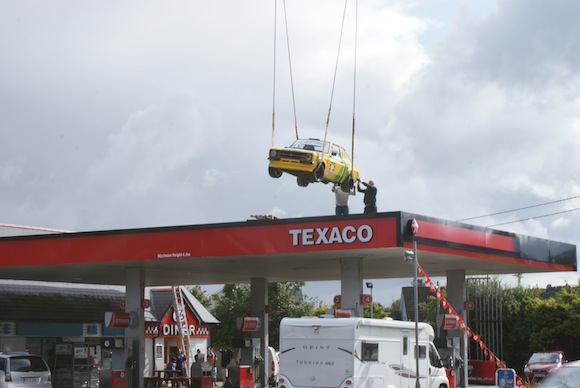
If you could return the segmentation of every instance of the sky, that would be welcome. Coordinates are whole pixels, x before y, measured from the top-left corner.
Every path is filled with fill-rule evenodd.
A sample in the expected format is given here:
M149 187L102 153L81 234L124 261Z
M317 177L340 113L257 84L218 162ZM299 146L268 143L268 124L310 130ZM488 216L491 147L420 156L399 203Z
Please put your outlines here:
M580 2L565 0L365 0L341 2L336 0L279 0L63 1L0 0L0 135L0 222L77 231L86 231L244 221L259 213L286 218L334 215L334 196L328 184L316 183L302 189L290 175L273 180L267 173L269 146L287 147L297 136L323 138L328 125L327 136L350 150L364 180L374 179L378 188L378 211L405 211L454 221L492 214L464 222L579 245L580 209L580 24ZM387 305L400 296L400 286L410 284L410 279L374 280L374 301ZM577 284L577 273L524 276L525 285ZM341 289L337 282L316 282L307 284L304 294L328 301ZM363 213L362 194L350 199L350 213ZM513 282L516 277L506 274L501 281ZM354 118L354 153L351 145ZM343 11L344 27L339 50Z

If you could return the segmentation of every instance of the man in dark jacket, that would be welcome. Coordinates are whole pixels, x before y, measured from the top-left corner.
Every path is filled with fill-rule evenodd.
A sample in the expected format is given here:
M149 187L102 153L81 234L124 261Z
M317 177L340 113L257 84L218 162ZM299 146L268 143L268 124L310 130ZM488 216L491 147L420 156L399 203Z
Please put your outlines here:
M375 186L375 183L373 179L369 179L368 183L362 182L359 178L357 181L357 188L359 192L364 193L364 205L365 203L364 213L376 213L377 211L376 201L377 189ZM361 182L365 187L364 189L360 187Z

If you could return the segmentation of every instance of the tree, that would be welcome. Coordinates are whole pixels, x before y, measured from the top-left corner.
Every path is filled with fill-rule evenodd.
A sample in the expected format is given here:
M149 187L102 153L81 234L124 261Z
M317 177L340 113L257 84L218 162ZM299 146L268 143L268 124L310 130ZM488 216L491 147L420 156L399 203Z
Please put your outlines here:
M572 287L568 285L561 288L561 290L552 298L544 300L537 298L530 301L529 311L527 323L531 330L529 344L533 350L563 350L566 355L569 359L575 359L580 356L580 332L577 327L580 327L580 287Z
M236 326L237 318L250 315L250 302L251 290L249 284L234 285L225 285L221 294L215 296L215 303L211 310L213 314L221 323L212 330L212 345L217 348L224 347L232 347L232 340L250 337L247 333L240 332ZM268 315L269 342L271 346L278 348L279 340L279 328L280 320L284 317L297 317L314 314L315 309L321 308L322 304L318 299L302 295L301 289L304 284L303 282L287 282L283 283L268 283L268 302L275 310Z
M538 297L540 291L538 289L526 288L519 286L511 289L504 289L502 293L502 319L504 360L509 367L515 369L518 373L522 374L524 364L529 358L531 354L529 342L532 332L532 328L527 321L530 312L529 307L531 301Z
M206 308L207 308L208 310L211 305L211 297L207 295L206 296L206 291L202 290L200 285L196 285L189 289L190 293Z
M232 340L242 338L242 333L237 329L236 324L237 318L247 316L247 307L250 303L250 286L246 284L237 285L233 284L226 284L219 295L215 295L214 305L210 311L220 321L219 325L213 328L211 332L212 344L213 348L228 348L232 347Z
M373 309L373 318L380 319L382 319L388 317L389 315L388 311L379 303L373 301L372 303ZM365 317L369 317L371 316L370 309L370 305L364 305L363 308L363 316Z
M321 301L317 299L302 295L301 289L304 285L304 282L287 282L283 283L270 283L268 287L269 295L269 304L273 306L275 310L269 315L269 344L279 350L279 327L281 319L285 317L297 317L313 315L315 309L319 308L323 305Z

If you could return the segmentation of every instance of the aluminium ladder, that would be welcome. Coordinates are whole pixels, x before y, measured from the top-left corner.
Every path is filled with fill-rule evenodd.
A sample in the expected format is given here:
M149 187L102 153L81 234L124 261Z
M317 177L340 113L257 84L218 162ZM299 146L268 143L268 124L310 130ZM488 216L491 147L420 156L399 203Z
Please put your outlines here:
M182 372L185 377L189 377L189 367L192 361L192 356L191 352L189 326L187 320L187 316L185 308L184 299L182 293L182 286L174 286L172 287L174 298L173 304L174 310L174 314L180 340L181 348L186 356L185 364L183 366L184 370Z

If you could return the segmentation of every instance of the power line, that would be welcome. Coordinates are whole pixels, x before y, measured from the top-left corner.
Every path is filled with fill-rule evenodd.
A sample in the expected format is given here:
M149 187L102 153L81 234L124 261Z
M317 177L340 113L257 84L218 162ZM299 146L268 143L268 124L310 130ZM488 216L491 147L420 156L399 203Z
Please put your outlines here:
M547 217L557 215L571 212L575 211L580 210L580 208L576 208L567 210L564 211L556 212L539 216L534 217L530 217L523 219L501 223L486 226L488 227L492 227L509 224L521 222L530 220L535 219Z
M579 196L575 196L567 198L552 201L534 205L514 209L493 213L467 218L456 220L458 222L488 217L523 210L544 206L552 204L572 200L578 198L580 198L580 194ZM535 218L539 218L552 215L558 214L560 213L552 213L554 214L549 214L542 216L528 218L530 219ZM515 222L520 222L518 221L512 221ZM504 225L502 224L496 224L499 225ZM572 210L577 210L576 208ZM567 212L569 211L564 211ZM508 222L511 223L513 222ZM491 225L494 226L496 225Z

